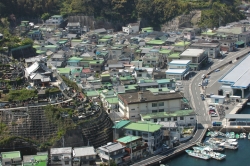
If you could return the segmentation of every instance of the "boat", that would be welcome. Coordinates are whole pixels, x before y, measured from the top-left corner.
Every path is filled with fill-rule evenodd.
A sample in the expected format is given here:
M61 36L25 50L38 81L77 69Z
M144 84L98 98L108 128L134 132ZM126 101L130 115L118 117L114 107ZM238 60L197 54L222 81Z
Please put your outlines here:
M204 148L203 147L202 154L205 154L210 156L210 157L215 159L218 160L222 160L226 158L226 155L221 153L215 152L209 147L208 146Z
M240 133L240 138L246 138L246 133Z
M210 131L208 131L206 135L208 137L212 136L211 135Z
M207 146L208 146L214 151L222 151L225 149L223 148L218 146L212 143L203 143L199 142L195 144L197 145L197 146L205 148Z
M248 135L248 139L250 139L250 132Z
M217 137L218 136L218 132L216 131L215 131L211 133L211 137Z
M240 135L239 134L235 134L235 138L238 139L240 138Z
M235 137L235 133L234 132L230 132L230 136L229 137L230 139L234 139Z
M226 137L229 138L230 137L230 133L228 132L226 132Z
M201 151L200 151L196 149L197 150L185 150L186 153L190 156L202 159L207 160L211 158L209 155L202 154Z
M223 132L218 131L218 135L225 137L227 135L223 133L221 133Z
M228 139L227 141L223 142L218 146L223 147L227 149L231 149L235 150L238 149L238 143L236 139Z

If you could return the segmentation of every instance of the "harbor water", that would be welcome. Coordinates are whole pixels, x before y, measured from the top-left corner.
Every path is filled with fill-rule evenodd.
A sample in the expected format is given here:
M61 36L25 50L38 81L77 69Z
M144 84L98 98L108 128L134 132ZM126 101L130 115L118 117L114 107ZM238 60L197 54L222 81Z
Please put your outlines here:
M245 139L238 139L238 143L239 147L237 150L232 150L226 149L220 153L226 154L227 155L225 159L221 161L213 159L212 158L208 160L204 160L196 158L190 156L185 153L181 154L181 155L171 159L170 160L165 162L165 164L167 164L170 166L240 166L250 166L250 139L249 141L246 137ZM240 114L250 114L250 106L246 106L241 110Z

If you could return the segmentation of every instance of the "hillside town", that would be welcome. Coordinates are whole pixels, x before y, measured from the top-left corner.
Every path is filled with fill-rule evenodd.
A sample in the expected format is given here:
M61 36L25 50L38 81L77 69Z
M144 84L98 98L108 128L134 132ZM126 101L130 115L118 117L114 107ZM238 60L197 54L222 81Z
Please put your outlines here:
M175 30L156 31L153 27L141 27L140 21L130 23L117 32L112 29L92 29L81 22L65 20L61 15L54 15L42 24L37 24L23 20L16 30L19 34L24 34L34 41L33 45L25 45L12 49L0 54L0 102L1 127L0 133L7 146L9 139L16 139L15 144L17 151L14 147L1 149L0 165L4 166L11 165L35 165L39 166L54 165L70 166L75 165L129 165L176 147L192 138L197 130L199 122L213 127L215 121L222 125L228 122L225 117L225 110L210 105L211 102L221 104L233 100L241 103L249 94L249 82L244 89L241 80L232 85L228 85L231 80L230 74L215 84L220 84L219 88L211 90L208 85L211 81L210 73L219 73L222 68L213 67L234 54L243 54L236 57L239 59L249 53L250 35L250 20L243 20L212 29L190 28L180 27ZM188 92L194 90L188 83L202 71L206 71L195 85L199 91L195 98ZM204 123L197 120L202 106L196 107L198 99L205 103ZM36 146L38 150L32 154L19 149L28 146ZM226 107L231 111L234 107L232 103ZM6 37L0 31L0 40Z

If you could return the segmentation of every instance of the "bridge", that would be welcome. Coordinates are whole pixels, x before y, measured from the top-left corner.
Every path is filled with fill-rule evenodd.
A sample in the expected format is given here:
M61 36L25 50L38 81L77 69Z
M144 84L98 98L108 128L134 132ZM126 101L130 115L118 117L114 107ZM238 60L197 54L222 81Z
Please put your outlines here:
M153 156L146 159L133 164L130 166L147 166L158 165L158 164L171 158L182 153L187 149L192 147L193 146L198 142L202 141L206 133L207 129L200 125L196 131L193 137L188 141L176 147L162 152L158 154Z

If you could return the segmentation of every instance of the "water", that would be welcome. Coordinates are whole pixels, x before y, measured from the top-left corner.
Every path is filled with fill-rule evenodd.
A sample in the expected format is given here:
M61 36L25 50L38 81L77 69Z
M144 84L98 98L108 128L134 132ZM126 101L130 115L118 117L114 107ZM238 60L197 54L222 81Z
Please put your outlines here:
M225 149L225 151L219 152L227 155L225 159L221 161L213 159L205 160L195 158L190 156L185 153L184 153L181 155L166 162L165 164L167 164L170 166L218 166L216 165L221 166L249 166L250 164L250 156L249 158L250 150L250 140L246 139L239 139L238 142L239 146L238 150L233 150Z
M237 150L233 150L225 149L226 150L220 153L222 153L227 155L225 159L221 161L220 161L213 159L205 160L199 159L189 156L185 153L166 162L165 164L167 164L170 166L240 166L250 166L250 155L249 157L250 151L250 139L249 141L246 137L245 139L239 139L238 141L239 147ZM240 113L241 114L250 114L250 106L245 106Z

